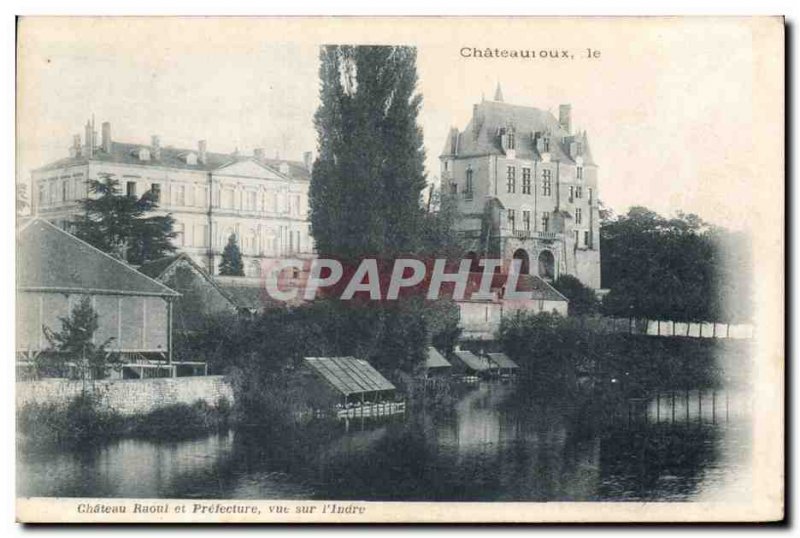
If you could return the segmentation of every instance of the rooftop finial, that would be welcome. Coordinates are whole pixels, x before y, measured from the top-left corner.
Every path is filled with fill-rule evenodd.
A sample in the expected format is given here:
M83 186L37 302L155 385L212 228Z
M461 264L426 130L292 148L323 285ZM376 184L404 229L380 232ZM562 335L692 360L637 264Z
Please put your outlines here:
M500 102L504 102L501 86L499 82L498 81L494 97L494 101Z

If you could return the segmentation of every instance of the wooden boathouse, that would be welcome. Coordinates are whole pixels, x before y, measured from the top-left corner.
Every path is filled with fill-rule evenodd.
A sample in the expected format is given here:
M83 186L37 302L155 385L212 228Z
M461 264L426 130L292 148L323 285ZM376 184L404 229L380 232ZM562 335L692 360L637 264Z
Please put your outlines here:
M500 352L495 353L488 353L486 354L489 360L497 369L500 376L506 378L515 376L519 370L519 366L504 353Z
M405 413L405 402L398 399L396 387L365 360L347 356L345 357L304 357L304 363L317 383L307 389L311 391L316 390L314 408L315 415L323 414L327 411L335 411L336 416L341 419L362 418L387 416Z

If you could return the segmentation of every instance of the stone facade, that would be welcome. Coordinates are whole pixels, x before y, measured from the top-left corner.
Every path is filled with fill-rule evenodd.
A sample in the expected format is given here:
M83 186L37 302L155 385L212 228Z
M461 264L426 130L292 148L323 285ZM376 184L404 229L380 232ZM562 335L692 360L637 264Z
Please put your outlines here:
M265 158L263 150L257 149L249 156L208 152L205 140L201 140L196 149L179 149L162 145L159 137L153 136L150 144L123 143L112 140L110 123L102 125L102 139L98 142L94 126L87 123L84 139L76 134L68 157L34 170L32 174L32 213L61 225L80 211L78 201L88 196L86 181L110 174L120 181L122 193L140 196L149 190L159 191L159 211L172 214L176 221L176 246L212 274L216 274L222 252L231 234L236 235L241 248L247 276L258 277L271 260L287 256L310 257L313 251L307 207L312 154L306 152L303 162Z
M90 382L103 407L124 415L145 414L161 407L176 404L192 404L201 400L214 406L222 397L232 404L234 400L232 387L223 376L197 377L159 378L140 380L101 380ZM16 398L17 410L29 404L64 404L79 395L87 387L83 382L61 379L47 379L45 380L20 382L16 383Z
M572 131L570 105L561 105L558 118L543 110L504 103L499 90L494 100L474 105L472 120L464 130L452 128L441 156L441 188L443 195L455 198L461 218L458 228L468 242L470 255L500 257L507 262L518 257L530 273L551 280L562 274L572 274L592 288L600 289L600 260L598 186L598 168L592 157L586 132Z

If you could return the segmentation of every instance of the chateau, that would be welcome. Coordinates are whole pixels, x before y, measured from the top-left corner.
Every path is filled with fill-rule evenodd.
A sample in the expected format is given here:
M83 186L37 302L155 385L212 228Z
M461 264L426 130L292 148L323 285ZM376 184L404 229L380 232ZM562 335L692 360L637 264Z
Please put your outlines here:
M175 219L176 246L212 274L216 274L222 251L231 234L235 234L240 246L247 276L260 277L266 260L288 256L311 257L313 249L308 220L308 192L312 159L309 151L302 162L265 158L263 149L256 149L251 156L209 152L205 140L200 140L195 149L179 149L162 145L159 136L153 136L149 144L125 143L112 140L111 123L103 122L99 141L92 121L86 123L84 139L74 134L69 156L32 171L32 214L62 226L81 210L77 202L88 195L86 181L109 173L119 180L124 194L138 197L150 189L159 196L159 211L172 214Z
M485 257L500 257L507 263L513 259L521 260L522 272L552 280L563 274L574 275L590 288L600 289L600 264L598 186L598 168L592 157L586 132L575 132L571 127L571 105L560 105L558 119L548 111L505 103L499 85L494 98L474 105L472 119L464 130L451 129L440 157L442 194L455 197L460 216L459 229L469 246L468 255L474 259Z

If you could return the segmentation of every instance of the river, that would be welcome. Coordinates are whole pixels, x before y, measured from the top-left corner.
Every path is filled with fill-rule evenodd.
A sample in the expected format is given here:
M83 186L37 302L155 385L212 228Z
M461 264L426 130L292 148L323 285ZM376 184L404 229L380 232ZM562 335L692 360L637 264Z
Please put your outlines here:
M744 398L722 393L669 393L639 401L613 412L613 418L596 427L576 410L546 398L522 397L515 387L487 381L463 393L452 407L414 410L389 422L363 423L356 421L336 427L313 428L290 435L273 433L259 429L241 429L190 440L170 443L125 439L65 452L18 448L17 482L18 496L169 498L386 500L409 501L693 501L745 500L750 490L750 421Z

